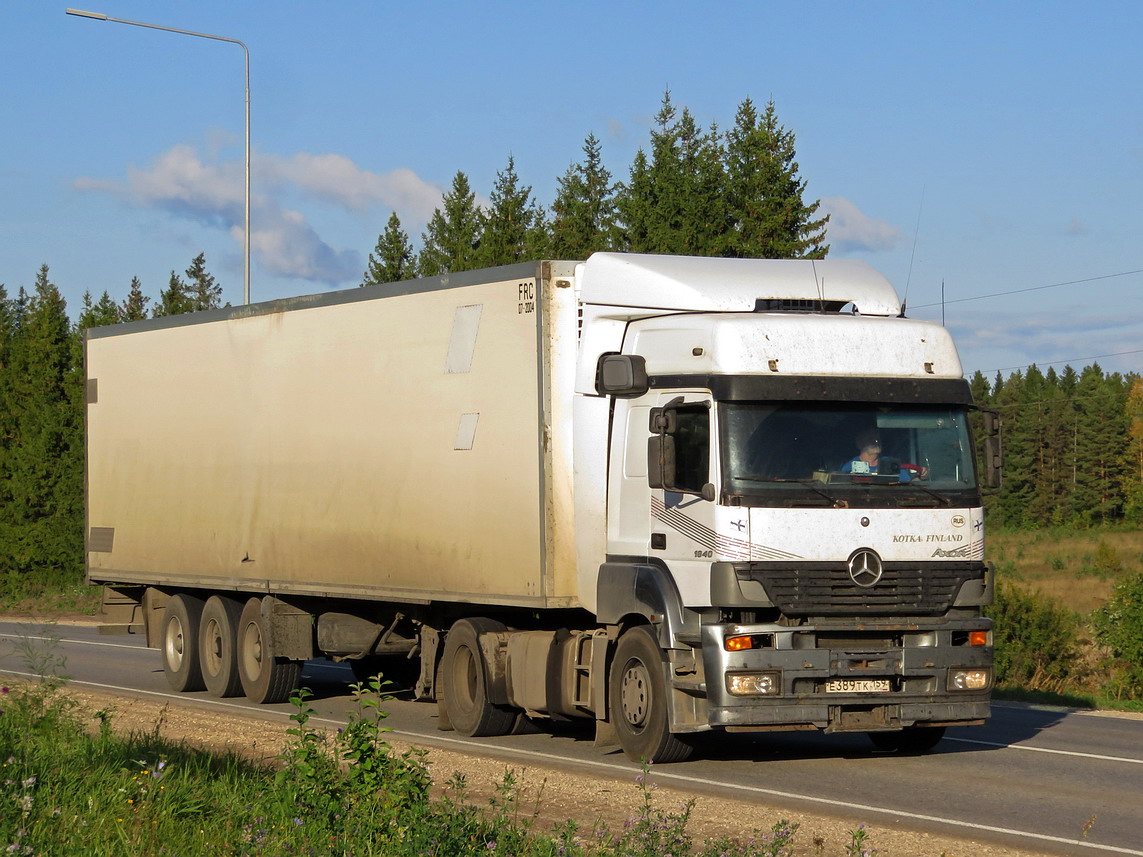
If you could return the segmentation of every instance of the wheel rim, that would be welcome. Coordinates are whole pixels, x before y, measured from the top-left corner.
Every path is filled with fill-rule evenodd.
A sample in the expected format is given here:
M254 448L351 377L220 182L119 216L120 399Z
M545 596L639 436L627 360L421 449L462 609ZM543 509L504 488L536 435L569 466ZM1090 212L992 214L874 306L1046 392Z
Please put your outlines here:
M205 626L206 645L204 652L204 664L210 674L216 675L222 670L223 656L223 635L217 619L210 619Z
M172 671L178 672L182 667L185 654L185 633L181 620L176 616L172 616L168 621L164 638L164 652L167 663Z
M471 650L464 645L457 649L453 662L453 670L456 700L460 707L466 710L472 709L475 704L479 688L479 677L477 673L478 666Z
M623 673L620 690L622 713L627 723L634 727L640 728L645 724L651 701L651 691L650 676L645 665L640 660L632 660L626 667Z
M263 645L260 630L256 623L251 622L243 629L240 655L243 668L247 676L255 679L261 676L263 667Z

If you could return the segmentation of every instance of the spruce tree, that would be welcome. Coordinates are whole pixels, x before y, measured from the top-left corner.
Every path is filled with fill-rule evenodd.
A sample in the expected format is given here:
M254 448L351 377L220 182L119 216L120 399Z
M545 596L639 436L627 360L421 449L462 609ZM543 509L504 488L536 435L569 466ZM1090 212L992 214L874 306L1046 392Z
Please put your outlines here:
M192 311L193 307L192 300L188 292L187 284L172 270L170 274L168 286L160 295L158 300L153 309L153 317L157 318L180 314Z
M584 159L581 163L571 165L558 182L559 186L552 210L551 228L547 254L553 258L578 260L585 259L593 252L614 249L616 222L615 190L610 173L602 164L600 142L590 133L583 146Z
M120 313L118 305L112 300L108 292L104 291L99 301L92 303L90 292L84 292L81 309L77 322L80 331L93 327L115 324L120 321Z
M395 211L390 214L385 230L379 237L373 252L369 256L367 265L361 286L379 285L409 279L416 276L416 260L407 233L402 229L399 217Z
M709 131L703 132L698 127L689 111L685 109L676 129L679 151L682 195L680 205L682 227L676 237L672 252L692 255L721 256L727 254L729 232L731 223L725 199L726 191L725 156L717 126L712 124Z
M1027 525L1030 521L1028 510L1033 491L1031 469L1034 458L1034 443L1031 428L1022 408L1024 379L1022 373L1016 372L1006 378L995 394L994 405L1001 413L1003 421L1002 440L1005 468L1003 487L994 507L1002 525L1018 527Z
M757 258L825 258L829 248L825 241L829 216L816 217L821 201L806 204L803 198L807 182L799 177L795 148L795 134L778 123L774 101L770 101L760 117L749 98L739 106L734 126L727 136L727 201L733 225L733 237L729 249L733 256Z
M1126 419L1128 430L1127 453L1125 457L1126 513L1129 520L1136 525L1143 523L1143 378L1133 376L1126 403Z
M205 253L200 253L193 260L185 272L187 278L186 285L186 291L191 311L200 311L220 308L222 304L221 299L222 289L213 276L205 270Z
M493 190L489 198L490 206L483 216L483 226L479 247L475 256L475 267L485 267L509 264L539 257L543 241L543 213L532 197L532 188L521 184L515 169L514 157L509 156L506 168L498 172Z
M657 244L653 236L655 213L657 203L651 171L651 165L644 151L640 149L636 153L629 171L629 180L617 188L616 203L619 225L619 249L634 253L647 253L656 252Z
M727 179L724 163L726 157L717 125L703 132L687 107L678 112L667 91L664 96L652 130L649 155L640 150L631 168L629 179L617 192L617 206L622 227L623 247L634 252L668 253L710 256L727 255L731 222L726 200Z
M48 268L44 264L37 275L35 286L11 349L9 404L14 406L13 428L4 468L5 485L0 493L4 503L3 525L0 529L0 560L6 567L5 583L9 594L32 591L53 583L79 581L82 569L83 547L82 476L83 436L79 399L80 371L75 362L75 342L63 298L48 277Z
M133 276L130 285L127 297L119 307L119 317L121 322L129 322L142 320L147 318L147 305L151 299L143 294L141 283L137 276Z
M483 217L475 201L475 194L471 189L467 176L459 170L454 177L450 191L443 196L441 208L436 209L423 236L422 247L418 259L418 269L422 277L469 270L478 266L477 259L483 225Z
M14 572L12 566L12 553L13 533L11 529L10 458L17 432L17 425L14 398L14 370L11 364L13 347L18 331L15 301L10 299L4 286L0 283L0 594L4 591L6 583Z
M1124 503L1124 452L1127 436L1127 394L1122 377L1117 374L1105 376L1099 364L1092 364L1081 372L1075 395L1076 410L1074 488L1074 503L1079 522L1088 524L1105 523L1121 514Z
M678 113L667 92L664 96L651 133L650 156L639 150L631 168L629 180L617 192L617 206L622 227L623 248L632 252L722 255L727 222L723 198L724 182L721 151L716 127L708 133L701 132L688 109Z

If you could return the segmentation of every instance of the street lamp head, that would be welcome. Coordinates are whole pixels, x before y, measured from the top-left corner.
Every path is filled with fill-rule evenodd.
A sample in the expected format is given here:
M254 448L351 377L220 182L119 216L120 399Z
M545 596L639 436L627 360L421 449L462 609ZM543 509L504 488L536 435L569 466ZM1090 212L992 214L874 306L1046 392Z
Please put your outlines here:
M66 14L100 20L108 20L108 16L105 14L70 8L66 9Z

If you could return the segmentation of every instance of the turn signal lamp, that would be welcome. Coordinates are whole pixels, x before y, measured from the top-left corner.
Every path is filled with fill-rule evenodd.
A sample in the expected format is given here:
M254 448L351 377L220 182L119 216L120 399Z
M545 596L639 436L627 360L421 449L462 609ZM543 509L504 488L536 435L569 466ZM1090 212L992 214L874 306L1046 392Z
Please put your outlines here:
M728 637L724 639L724 647L727 651L734 652L773 647L774 643L772 634L756 634L752 635L743 635Z
M969 638L968 642L970 646L984 646L988 645L988 632L984 630L969 631Z

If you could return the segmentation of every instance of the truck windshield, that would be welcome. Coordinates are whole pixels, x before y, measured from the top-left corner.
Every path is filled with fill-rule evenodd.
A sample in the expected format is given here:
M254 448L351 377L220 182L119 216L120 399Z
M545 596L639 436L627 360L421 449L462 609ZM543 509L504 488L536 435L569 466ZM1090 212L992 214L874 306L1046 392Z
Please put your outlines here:
M850 504L864 497L874 504L895 503L905 500L962 505L977 488L966 410L962 407L823 403L761 403L723 402L719 407L722 419L723 491L753 506L752 497L776 502L814 505L843 500Z

